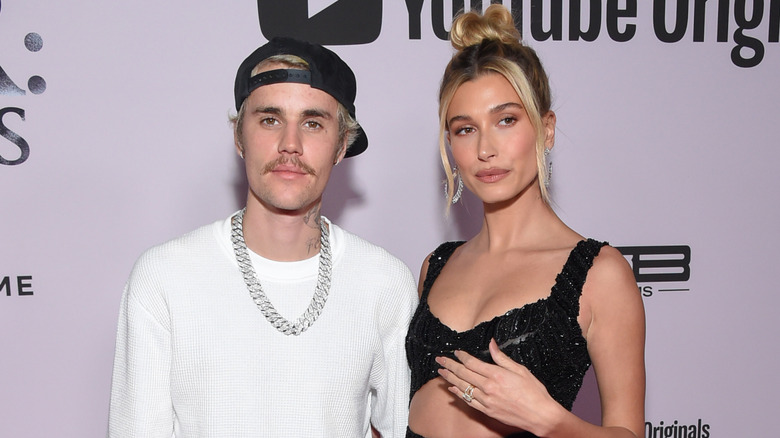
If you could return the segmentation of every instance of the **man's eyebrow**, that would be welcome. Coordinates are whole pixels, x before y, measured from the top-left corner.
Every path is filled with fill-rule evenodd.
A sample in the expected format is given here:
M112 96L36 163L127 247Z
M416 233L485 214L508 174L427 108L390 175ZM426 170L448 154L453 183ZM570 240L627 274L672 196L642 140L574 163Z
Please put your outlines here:
M332 114L325 110L317 108L313 108L302 111L301 115L304 117L318 117L329 120L333 118Z
M307 109L301 112L301 117L317 117L329 120L333 118L333 115L328 111L323 109L315 108ZM263 114L284 115L284 112L281 108L273 106L257 106L251 113L258 114Z
M254 114L269 114L280 115L284 113L281 109L281 108L270 106L264 107L258 106L251 112Z

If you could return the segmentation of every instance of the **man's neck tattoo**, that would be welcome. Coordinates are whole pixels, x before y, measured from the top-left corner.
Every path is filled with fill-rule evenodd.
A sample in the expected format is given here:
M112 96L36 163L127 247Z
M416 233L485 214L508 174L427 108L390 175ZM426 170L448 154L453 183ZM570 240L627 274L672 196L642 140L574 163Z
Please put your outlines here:
M320 215L320 205L315 205L317 206L312 207L309 211L304 214L303 219L304 223L308 226L315 229L319 229L320 227L321 216Z

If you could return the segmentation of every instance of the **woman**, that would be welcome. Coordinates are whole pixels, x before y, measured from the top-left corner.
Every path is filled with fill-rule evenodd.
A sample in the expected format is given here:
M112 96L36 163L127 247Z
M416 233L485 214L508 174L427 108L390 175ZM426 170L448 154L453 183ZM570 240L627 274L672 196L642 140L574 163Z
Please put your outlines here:
M447 178L449 202L455 196L458 179L484 203L484 217L481 231L467 242L447 242L434 251L421 268L420 303L407 335L407 356L413 372L408 437L644 437L644 309L630 268L619 251L601 242L584 238L565 225L550 208L546 184L550 175L545 160L554 140L556 117L551 110L548 79L534 51L521 44L510 13L501 5L491 5L483 15L471 12L458 17L452 25L451 40L457 52L447 66L440 89L440 148ZM569 412L591 362L595 370L602 406L602 425L590 424ZM451 171L447 143L456 168Z

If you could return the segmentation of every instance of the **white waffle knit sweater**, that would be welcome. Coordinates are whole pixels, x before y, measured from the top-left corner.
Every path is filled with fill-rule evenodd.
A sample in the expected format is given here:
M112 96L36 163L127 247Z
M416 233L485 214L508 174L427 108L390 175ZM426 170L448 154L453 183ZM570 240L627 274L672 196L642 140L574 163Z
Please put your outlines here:
M109 415L109 437L177 438L238 437L369 437L371 423L385 438L404 437L408 411L409 373L404 350L405 334L418 297L410 270L398 259L376 246L330 223L333 268L330 295L318 320L300 336L286 336L271 326L253 302L240 274L230 241L229 217L149 250L140 257L125 288L120 311ZM307 309L315 288L319 256L297 262L274 262L250 252L253 265L265 292L280 314L292 321Z

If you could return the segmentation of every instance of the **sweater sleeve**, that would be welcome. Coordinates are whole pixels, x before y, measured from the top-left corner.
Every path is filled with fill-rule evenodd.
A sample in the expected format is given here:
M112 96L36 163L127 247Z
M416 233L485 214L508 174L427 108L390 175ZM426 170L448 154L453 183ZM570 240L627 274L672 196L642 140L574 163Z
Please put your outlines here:
M120 308L109 412L108 438L142 437L147 438L169 438L173 435L174 415L170 390L171 340L167 307L161 294L154 295L153 282L144 280L136 271L125 288Z
M417 292L412 275L408 268L399 261L395 269L388 267L393 279L387 282L391 285L385 292L383 303L378 310L376 317L379 324L382 347L381 358L376 359L372 373L372 399L371 422L383 438L404 438L408 419L410 372L405 353L405 339L411 317L417 305Z

